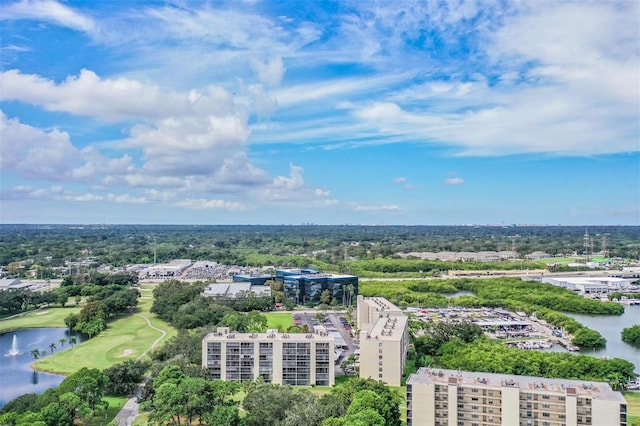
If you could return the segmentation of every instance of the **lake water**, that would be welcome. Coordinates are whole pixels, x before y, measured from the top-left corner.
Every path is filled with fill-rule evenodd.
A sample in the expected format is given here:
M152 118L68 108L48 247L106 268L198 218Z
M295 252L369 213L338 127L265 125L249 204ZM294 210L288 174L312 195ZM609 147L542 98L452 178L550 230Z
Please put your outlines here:
M64 328L36 328L18 330L11 332L0 334L0 407L18 396L28 393L41 393L50 388L59 385L65 377L57 375L35 371L30 366L34 361L31 352L36 348L50 355L51 351L49 345L54 342L56 346L54 353L70 348L69 342L70 336L68 329ZM14 334L16 336L17 350L17 355L11 355ZM81 335L76 335L77 344L83 340ZM66 343L61 348L60 339L66 339Z
M635 372L640 374L640 348L635 347L622 341L621 336L621 331L625 328L640 324L640 305L635 305L631 306L625 306L625 311L623 315L618 316L588 315L565 313L587 327L597 331L607 340L606 347L599 349L585 349L580 352L584 354L602 357L622 358L635 364L636 368Z
M443 295L447 298L447 299L459 297L468 296L475 296L475 293L468 291L462 290L464 291L459 291L455 293L449 293Z

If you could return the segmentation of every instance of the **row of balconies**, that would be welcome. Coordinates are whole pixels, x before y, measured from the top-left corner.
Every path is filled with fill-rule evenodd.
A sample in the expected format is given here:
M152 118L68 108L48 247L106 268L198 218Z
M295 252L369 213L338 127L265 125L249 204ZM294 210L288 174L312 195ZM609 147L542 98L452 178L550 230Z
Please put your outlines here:
M560 414L560 413L539 412L527 411L521 410L519 414L520 414L520 418L525 419L540 419L545 421L549 421L562 422L567 419L564 413ZM548 414L546 416L543 414Z
M539 411L548 412L560 412L564 413L566 409L566 406L561 404L543 403L544 404L537 403L525 402L521 401L519 409Z

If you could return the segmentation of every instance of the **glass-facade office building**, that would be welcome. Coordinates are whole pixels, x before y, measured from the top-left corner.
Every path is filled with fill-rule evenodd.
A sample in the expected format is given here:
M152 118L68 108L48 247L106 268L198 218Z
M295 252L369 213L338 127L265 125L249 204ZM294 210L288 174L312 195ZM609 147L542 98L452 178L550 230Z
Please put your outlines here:
M355 301L358 293L358 277L353 275L323 274L312 268L304 268L302 269L276 269L276 281L283 282L283 289L286 297L294 300L299 304L313 303L316 304L321 304L321 295L323 291L328 289L330 291L332 300L337 300L338 304L348 304Z

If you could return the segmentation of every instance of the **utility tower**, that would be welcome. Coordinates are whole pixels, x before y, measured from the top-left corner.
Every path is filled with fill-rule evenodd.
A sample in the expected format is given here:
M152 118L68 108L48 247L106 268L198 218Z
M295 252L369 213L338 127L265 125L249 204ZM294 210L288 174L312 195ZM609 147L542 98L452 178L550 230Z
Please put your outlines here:
M589 235L588 234L587 228L585 228L585 233L583 239L584 250L585 256L585 263L589 262L589 250L591 246L590 239Z

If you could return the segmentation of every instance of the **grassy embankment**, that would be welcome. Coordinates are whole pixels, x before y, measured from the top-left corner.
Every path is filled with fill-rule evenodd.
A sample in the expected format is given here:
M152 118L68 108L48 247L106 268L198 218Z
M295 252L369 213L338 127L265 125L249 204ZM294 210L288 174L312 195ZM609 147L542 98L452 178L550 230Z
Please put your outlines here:
M267 329L273 329L286 330L293 325L293 321L292 314L288 312L270 312L262 314L267 317Z
M103 369L107 368L114 364L130 359L135 359L146 353L155 344L160 344L168 338L176 334L175 329L149 312L153 299L150 287L142 286L139 302L133 315L122 316L108 323L108 328L101 334L72 348L57 352L40 360L33 365L36 369L58 374L69 375L83 367ZM0 321L0 333L24 328L51 327L65 327L64 318L72 313L78 313L81 308L74 307L70 308L49 308L32 311L20 316Z
M48 308L35 310L27 312L19 316L15 316L11 318L0 320L0 333L3 333L15 330L29 328L54 327L65 327L64 318L70 314L79 312L81 308L73 307L61 308Z
M640 391L633 392L624 392L623 394L626 400L627 404L627 425L633 425L635 420L636 421L640 420Z

